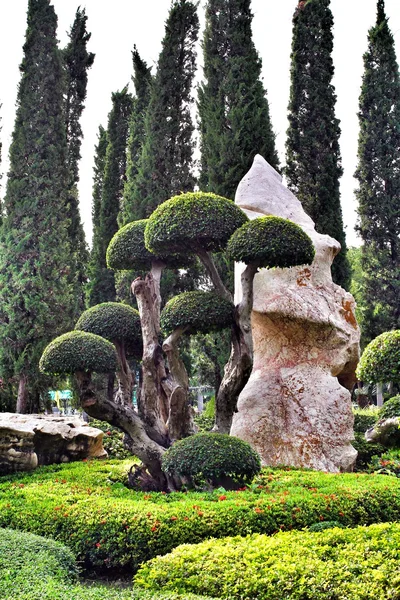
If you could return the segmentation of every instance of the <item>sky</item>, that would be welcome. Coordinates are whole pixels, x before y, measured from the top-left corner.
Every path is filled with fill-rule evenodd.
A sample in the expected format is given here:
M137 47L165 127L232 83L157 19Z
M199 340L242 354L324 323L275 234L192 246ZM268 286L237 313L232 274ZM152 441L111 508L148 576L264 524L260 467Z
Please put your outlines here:
M88 18L88 29L92 34L88 49L96 54L94 65L90 71L86 107L82 120L84 134L79 187L81 214L88 240L91 241L91 202L94 152L99 125L107 126L107 116L111 108L111 93L121 89L131 80L132 72L131 52L135 43L142 58L155 70L171 0L52 0L58 19L58 38L62 47L66 45L77 7L85 7ZM367 48L367 32L376 21L376 0L330 0L335 23L333 60L335 67L334 83L337 95L336 115L340 119L342 133L340 141L344 174L341 180L341 199L348 246L360 245L354 229L357 218L354 191L357 182L352 178L357 162L358 119L357 114L363 67L362 57ZM272 121L281 162L285 163L285 144L290 83L289 76L292 29L292 15L298 0L252 0L253 20L253 40L263 62L263 81L268 93ZM0 0L0 94L2 129L0 135L3 146L2 172L7 173L7 158L15 117L15 105L20 74L18 67L22 60L28 0ZM400 0L385 0L386 11L395 41L398 60L400 56ZM205 0L199 0L199 13L203 30ZM202 55L199 47L199 73L197 79L201 80ZM5 178L3 178L1 196L5 190Z

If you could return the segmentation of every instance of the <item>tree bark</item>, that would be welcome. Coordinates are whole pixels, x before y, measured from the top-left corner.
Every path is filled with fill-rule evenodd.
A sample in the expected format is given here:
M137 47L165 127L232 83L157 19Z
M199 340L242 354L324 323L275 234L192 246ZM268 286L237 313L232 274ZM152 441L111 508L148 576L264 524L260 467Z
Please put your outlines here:
M172 332L170 336L166 339L163 345L163 350L167 356L170 373L170 387L171 391L170 400L168 425L169 435L172 442L184 438L194 433L195 429L193 421L193 412L188 400L189 384L189 380L185 366L180 357L178 342L187 328L179 328Z
M87 414L96 419L104 420L114 426L118 427L129 436L131 450L144 464L155 481L159 490L168 490L168 485L167 479L161 468L161 461L165 448L151 439L147 433L145 425L131 406L118 404L114 401L97 396L95 391L92 385L90 373L78 372L76 376L79 388L81 406Z
M167 442L169 438L166 423L168 419L169 407L169 398L165 391L163 384L167 378L167 374L162 349L159 341L160 333L160 308L161 304L160 287L160 279L164 264L155 262L152 266L151 272L146 275L145 279L138 278L132 284L132 290L137 299L141 322L143 345L142 374L142 383L140 403L140 415L147 424L159 433Z
M115 395L115 400L117 403L126 404L132 407L132 396L134 383L134 377L126 358L125 348L123 343L114 343L117 352L118 360L117 378L118 382L118 389Z
M253 350L251 324L251 315L253 303L253 285L254 277L258 269L257 265L251 264L246 267L241 276L242 292L242 298L235 310L235 322L232 328L232 339L231 354L225 369L223 378L216 399L216 419L215 430L224 433L229 433L238 398L249 378L252 370L253 360Z
M27 386L28 380L28 376L25 374L20 374L19 380L17 400L16 409L16 413L23 414L27 414L28 398L28 390Z
M225 286L219 274L212 257L210 253L202 249L198 249L197 254L208 273L214 286L216 293L227 300L233 303L233 298L231 293L229 291Z

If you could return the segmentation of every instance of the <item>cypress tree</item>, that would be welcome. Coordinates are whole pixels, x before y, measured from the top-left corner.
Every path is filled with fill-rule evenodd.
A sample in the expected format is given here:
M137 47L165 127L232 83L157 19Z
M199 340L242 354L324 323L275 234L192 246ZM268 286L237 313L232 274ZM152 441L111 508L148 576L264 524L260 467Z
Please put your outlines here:
M86 270L89 256L79 210L78 192L80 151L83 135L80 121L84 108L87 90L88 70L93 64L95 55L87 51L87 44L92 36L86 30L87 17L84 9L78 8L74 21L69 34L70 41L62 53L66 70L67 82L67 88L65 100L66 131L67 139L67 156L69 171L68 200L67 200L69 223L68 233L75 260L75 267L71 274L71 279L75 289L76 307L76 315L80 314L84 308L84 285L86 281Z
M358 153L359 162L355 175L359 183L357 192L359 221L358 229L364 242L361 261L364 273L362 292L365 311L363 321L364 342L368 342L384 331L400 328L400 116L400 79L393 38L385 12L384 0L379 0L377 4L377 21L368 34L368 48L364 56L364 72L360 100L359 121L360 127Z
M164 37L156 74L151 90L150 100L145 120L145 139L140 158L138 172L130 199L131 213L136 219L147 218L159 204L177 193L193 190L195 182L192 167L193 141L192 136L194 128L191 116L191 107L193 100L191 93L196 61L195 48L199 27L199 23L195 4L189 0L175 0L171 8L166 24Z
M151 70L141 58L135 45L132 55L134 72L133 80L136 94L133 103L133 107L129 127L128 153L127 156L127 178L124 189L124 193L121 210L119 217L119 221L120 227L139 218L135 213L131 202L131 198L135 188L135 184L139 169L139 162L145 137L144 124L146 111L149 105L152 79Z
M251 24L253 16L250 7L250 0L209 0L206 7L206 25L203 42L205 80L200 87L198 105L200 120L201 152L201 169L200 188L233 198L238 184L250 167L255 154L259 153L275 168L279 167L266 93L261 80L261 60L255 48L252 38Z
M111 239L118 229L117 219L124 187L126 170L126 153L129 121L132 109L132 98L126 87L120 92L112 93L112 109L109 115L107 133L107 147L104 166L104 172L101 186L101 200L99 205L95 197L93 211L94 221L94 238L90 269L89 300L89 305L92 306L101 302L115 301L116 296L115 287L114 272L106 267L106 250ZM101 138L98 146L103 142Z
M67 153L64 111L64 99L65 83L63 66L56 39L57 18L49 0L28 0L28 20L23 60L20 69L22 75L18 91L16 119L10 151L10 167L4 204L5 213L1 234L0 264L2 363L7 369L11 369L18 384L17 412L25 412L28 407L28 393L36 383L38 371L38 360L46 344L54 337L72 326L72 300L68 277L72 261L67 237L66 188L68 171L66 164Z
M330 0L307 0L299 3L293 19L293 37L291 59L291 85L289 105L289 126L286 145L287 155L286 175L289 187L298 197L306 211L315 223L317 231L331 236L340 242L342 249L332 265L333 280L347 290L350 283L350 268L346 255L347 251L340 199L339 180L342 174L339 140L340 132L339 122L335 115L336 96L332 81L334 70L332 58L333 40L333 18L330 8Z

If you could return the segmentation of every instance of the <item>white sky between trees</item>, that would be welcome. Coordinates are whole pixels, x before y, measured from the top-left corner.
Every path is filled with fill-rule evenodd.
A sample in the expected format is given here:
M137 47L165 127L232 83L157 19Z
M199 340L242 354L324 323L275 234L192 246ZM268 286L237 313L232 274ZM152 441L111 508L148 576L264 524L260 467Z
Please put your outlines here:
M88 29L92 34L88 49L96 54L94 65L89 72L88 94L82 122L84 137L80 170L80 205L87 238L91 240L91 202L94 148L99 125L107 126L107 115L111 108L111 92L120 90L130 81L132 74L131 51L135 43L142 58L155 69L164 33L164 25L170 6L170 0L56 0L52 0L58 19L58 35L62 48L67 42L67 34L73 22L78 5L85 7L88 18ZM358 104L363 68L362 56L367 48L367 31L376 21L376 0L330 0L335 22L334 32L335 40L333 57L335 68L334 82L338 99L336 113L341 122L342 135L340 141L344 173L341 182L341 198L348 245L360 245L353 228L356 221L354 190L356 183L353 177L357 162ZM287 116L290 82L289 77L293 11L297 4L296 0L252 0L253 20L253 38L263 63L264 84L268 92L272 120L281 161L284 165ZM22 59L26 22L27 0L0 0L0 94L2 126L3 158L2 171L6 174L8 167L8 151L15 118L15 103L20 75L18 67ZM400 0L385 0L390 29L394 35L398 61L400 57ZM204 0L200 0L199 9L202 30L204 23ZM202 65L202 56L199 50L198 65ZM2 196L5 190L5 178L2 179Z

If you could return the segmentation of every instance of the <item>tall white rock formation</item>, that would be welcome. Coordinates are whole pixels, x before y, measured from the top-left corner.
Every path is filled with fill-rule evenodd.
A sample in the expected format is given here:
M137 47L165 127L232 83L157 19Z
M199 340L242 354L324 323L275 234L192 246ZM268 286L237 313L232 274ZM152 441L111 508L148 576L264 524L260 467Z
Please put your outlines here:
M289 219L300 225L313 241L316 253L313 265L285 269L261 269L255 278L252 323L254 354L253 370L248 383L239 397L238 410L233 419L231 434L247 441L260 453L264 465L288 465L332 472L351 470L357 454L351 443L353 436L353 419L349 389L355 380L354 373L359 356L359 330L355 317L355 304L353 296L332 282L331 265L340 248L339 243L331 237L317 233L312 220L304 211L300 202L282 183L282 177L260 156L256 156L253 165L238 187L235 201L251 219L269 214ZM236 300L240 300L239 286L236 291ZM237 264L237 275L242 267Z

